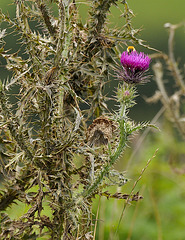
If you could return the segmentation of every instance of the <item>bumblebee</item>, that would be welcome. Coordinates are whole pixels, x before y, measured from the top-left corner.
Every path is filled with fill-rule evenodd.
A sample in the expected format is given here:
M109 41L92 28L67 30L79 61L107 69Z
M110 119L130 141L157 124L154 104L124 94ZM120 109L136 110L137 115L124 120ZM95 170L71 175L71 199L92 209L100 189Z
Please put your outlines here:
M127 49L128 54L129 54L134 51L136 51L136 49L132 46L128 46Z

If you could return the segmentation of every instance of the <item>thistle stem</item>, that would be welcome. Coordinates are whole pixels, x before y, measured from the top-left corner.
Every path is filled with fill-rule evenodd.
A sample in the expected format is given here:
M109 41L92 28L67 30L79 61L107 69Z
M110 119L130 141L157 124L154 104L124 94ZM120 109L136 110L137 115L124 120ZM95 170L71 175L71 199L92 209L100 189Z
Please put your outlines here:
M86 198L92 194L97 189L99 185L102 181L104 177L107 173L118 158L120 157L121 153L122 153L127 141L127 134L125 131L125 120L126 106L123 102L121 105L119 119L118 119L120 131L120 135L119 144L115 152L111 155L110 156L110 160L97 177L94 181L92 185L90 185L87 189L82 192L81 197L82 195L85 199Z

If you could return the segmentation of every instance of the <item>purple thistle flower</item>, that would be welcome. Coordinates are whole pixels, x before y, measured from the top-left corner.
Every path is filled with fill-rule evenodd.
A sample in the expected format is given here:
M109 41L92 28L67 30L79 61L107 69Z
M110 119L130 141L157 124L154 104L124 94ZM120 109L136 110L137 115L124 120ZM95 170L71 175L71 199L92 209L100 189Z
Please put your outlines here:
M149 76L144 76L144 75L147 71L148 70L151 59L146 55L142 52L138 53L137 51L132 51L130 52L124 51L121 56L121 63L123 67L123 69L120 73L120 78L126 82L126 83L133 84L137 83L146 82Z

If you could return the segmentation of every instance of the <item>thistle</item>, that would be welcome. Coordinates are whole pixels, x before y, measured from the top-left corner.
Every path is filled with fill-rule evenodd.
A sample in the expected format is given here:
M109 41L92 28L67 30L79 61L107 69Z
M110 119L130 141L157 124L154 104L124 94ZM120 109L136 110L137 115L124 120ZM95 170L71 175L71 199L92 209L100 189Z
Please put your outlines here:
M109 80L110 73L114 68L117 55L117 40L108 39L110 35L116 39L121 35L130 36L126 41L140 42L126 27L123 31L117 30L112 35L112 29L108 30L105 25L111 6L116 4L116 0L88 1L90 5L89 14L84 25L79 17L78 6L74 1L55 1L38 0L34 1L15 1L16 11L16 19L12 20L0 11L0 22L6 22L20 35L21 43L25 48L27 57L14 53L7 53L1 40L6 30L0 31L0 56L7 61L6 68L12 71L10 81L0 82L0 149L0 171L6 184L0 191L0 211L4 211L0 216L0 239L28 239L28 235L32 239L43 237L54 240L63 239L91 239L90 235L94 222L92 211L92 199L97 195L137 201L142 198L136 193L131 195L122 193L109 194L105 189L109 186L123 186L127 181L123 173L113 169L115 163L121 156L127 145L129 136L146 125L133 125L127 115L128 109L134 105L135 86L126 84L120 84L115 99L119 107L119 113L110 111L106 103L110 99L104 95L103 87ZM140 76L148 67L141 62L142 57L133 52L131 47L123 60L124 73L128 82L131 78L140 82ZM11 219L5 211L16 202L18 204L26 204L28 210L19 218ZM17 103L12 104L8 101L9 87L18 89ZM122 1L125 8L126 23L131 27L130 23L131 13L125 1ZM49 10L50 2L55 2L58 11L57 18ZM42 24L43 28L32 27L32 19ZM90 119L95 119L92 124L88 127ZM49 213L43 208L46 204L49 209ZM133 58L135 65L128 61Z
M119 78L129 84L134 84L146 82L149 77L150 76L145 75L145 74L148 70L151 59L147 55L142 52L138 53L135 49L135 48L131 46L127 48L127 51L124 51L121 56L120 60L123 68L123 70L121 70L119 74Z

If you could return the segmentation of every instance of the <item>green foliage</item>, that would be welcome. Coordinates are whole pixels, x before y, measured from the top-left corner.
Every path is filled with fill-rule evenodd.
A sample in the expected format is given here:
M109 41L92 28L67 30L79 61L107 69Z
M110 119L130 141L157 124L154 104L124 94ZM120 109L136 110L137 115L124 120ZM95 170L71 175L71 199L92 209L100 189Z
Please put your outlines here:
M137 193L132 195L120 193L110 194L104 191L104 186L125 184L126 180L123 174L110 169L120 157L127 145L128 139L134 132L148 126L148 124L135 124L127 116L129 108L133 106L136 89L122 83L118 88L116 102L119 107L118 112L110 112L106 104L109 99L103 95L104 86L108 81L111 73L118 68L119 48L128 41L141 44L141 40L137 39L136 34L131 24L132 13L125 1L121 1L125 13L121 16L125 23L123 29L110 29L106 27L107 16L112 5L116 5L119 1L113 0L89 1L90 6L88 18L85 24L81 22L75 1L52 1L57 5L58 17L54 16L48 6L48 1L35 0L37 1L15 1L16 17L13 21L8 15L1 13L1 21L7 22L14 33L18 34L21 45L20 50L25 53L22 57L19 52L11 53L5 49L5 42L1 40L0 54L7 62L6 67L12 74L11 79L0 84L1 122L1 170L4 180L4 187L0 194L1 226L0 239L37 239L46 235L53 239L73 239L80 238L85 239L90 232L92 224L91 215L92 198L97 194L135 202L141 198ZM13 219L6 213L13 203L26 204L30 208L18 219ZM15 85L19 90L17 97L17 108L8 100L8 93ZM129 98L124 98L124 91L120 89L126 88L132 92ZM87 130L87 126L92 118L97 120ZM49 206L49 214L43 210L47 202ZM2 40L5 35L5 30L2 30L0 36ZM85 137L89 134L90 140ZM107 178L111 181L108 184Z

